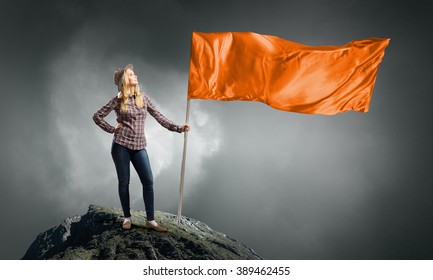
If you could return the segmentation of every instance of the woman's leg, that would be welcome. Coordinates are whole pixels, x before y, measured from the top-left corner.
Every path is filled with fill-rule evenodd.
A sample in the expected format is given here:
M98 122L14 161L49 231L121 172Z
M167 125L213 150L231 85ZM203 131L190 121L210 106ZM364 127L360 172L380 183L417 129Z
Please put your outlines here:
M128 149L114 142L113 141L111 152L112 156L116 169L118 180L118 190L122 208L123 209L124 217L127 218L131 216L130 211L129 180L130 182L130 153Z
M143 189L143 196L146 212L147 221L151 221L154 220L154 201L153 180L153 176L148 156L146 151L147 150L143 149L138 151L134 151L131 156L131 161L139 176Z

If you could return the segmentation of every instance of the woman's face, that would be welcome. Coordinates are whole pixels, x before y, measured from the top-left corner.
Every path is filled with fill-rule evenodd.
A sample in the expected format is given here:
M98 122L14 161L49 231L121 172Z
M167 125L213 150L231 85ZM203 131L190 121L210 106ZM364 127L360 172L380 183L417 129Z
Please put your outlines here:
M126 73L129 83L130 86L136 86L138 83L138 78L133 71L134 70L128 69L126 69Z

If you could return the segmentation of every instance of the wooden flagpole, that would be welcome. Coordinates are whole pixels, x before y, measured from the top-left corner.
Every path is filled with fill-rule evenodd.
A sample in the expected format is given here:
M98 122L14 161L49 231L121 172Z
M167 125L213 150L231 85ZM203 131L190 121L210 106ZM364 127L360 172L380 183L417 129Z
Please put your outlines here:
M180 186L179 193L178 206L178 210L177 217L178 225L180 225L181 218L182 204L183 199L184 183L185 171L186 157L187 145L188 133L186 130L184 133L184 143L182 160L181 171ZM189 120L190 103L190 99L188 97L187 99L186 119L185 123L188 124Z

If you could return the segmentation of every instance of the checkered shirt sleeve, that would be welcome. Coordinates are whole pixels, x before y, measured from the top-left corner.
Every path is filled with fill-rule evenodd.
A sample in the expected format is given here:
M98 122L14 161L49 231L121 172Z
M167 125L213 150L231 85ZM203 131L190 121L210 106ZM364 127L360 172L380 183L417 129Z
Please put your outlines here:
M160 124L168 130L176 132L181 133L181 126L178 125L174 123L168 119L161 113L158 111L153 103L147 95L144 96L144 101L147 106L147 110L155 119Z
M93 119L96 124L105 131L109 133L114 133L115 129L115 127L114 127L105 121L104 118L105 117L116 107L116 102L117 96L113 98L110 101L100 109L93 115Z

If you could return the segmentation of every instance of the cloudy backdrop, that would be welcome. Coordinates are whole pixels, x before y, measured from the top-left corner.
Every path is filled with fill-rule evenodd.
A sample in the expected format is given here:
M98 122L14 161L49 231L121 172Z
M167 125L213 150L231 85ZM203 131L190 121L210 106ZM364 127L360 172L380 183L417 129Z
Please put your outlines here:
M86 213L89 203L120 208L115 171L110 154L111 136L92 123L92 114L117 93L111 77L117 67L133 63L142 87L165 115L179 124L184 122L191 32L248 31L274 35L308 45L342 45L352 40L373 37L392 38L379 70L369 113L350 112L335 116L306 115L278 111L263 104L251 102L224 102L192 100L183 214L206 223L211 227L245 243L267 259L433 259L432 109L432 8L428 1L300 0L288 1L175 1L38 1L8 0L0 3L0 45L1 115L0 204L1 210L0 259L20 259L37 234L61 222L65 217ZM176 214L183 136L163 129L150 116L146 123L148 149L155 178L156 209ZM133 208L144 209L138 178L133 170L131 188ZM115 125L113 112L107 120Z

